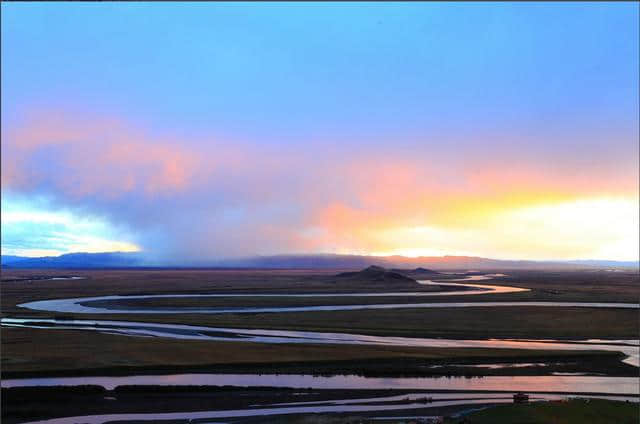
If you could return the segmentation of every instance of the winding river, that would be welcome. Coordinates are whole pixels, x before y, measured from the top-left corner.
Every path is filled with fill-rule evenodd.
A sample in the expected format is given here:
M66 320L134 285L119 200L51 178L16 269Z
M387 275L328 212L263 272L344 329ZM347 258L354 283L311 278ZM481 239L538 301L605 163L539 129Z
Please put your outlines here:
M640 366L639 340L523 340L503 339L469 340L376 336L356 334L281 330L226 328L198 326L182 324L150 323L145 322L83 319L64 320L45 318L1 318L1 326L94 331L123 335L218 341L235 341L269 343L361 344L432 347L456 347L568 350L596 350L619 351L626 355L625 362L635 366ZM412 296L419 297L442 296L463 296L493 293L513 293L530 290L525 288L483 284L476 282L504 276L504 274L487 274L443 281L422 280L418 284L457 287L466 290L429 292L346 293L254 294L179 294L87 297L43 300L24 303L19 306L27 309L63 313L106 314L120 313L137 314L163 314L194 313L211 314L270 313L378 309L531 306L554 307L621 308L639 309L640 305L631 303L581 302L463 302L397 303L306 306L240 307L195 307L181 308L120 306L118 302L123 300L165 298L255 298L259 297L280 298L326 298L330 301L330 297L375 297Z
M155 307L139 307L119 306L118 301L146 299L173 298L304 298L387 297L421 297L456 296L524 292L530 289L516 287L467 283L456 283L425 280L417 282L422 285L453 286L468 289L455 291L421 292L308 293L278 294L254 293L189 294L137 295L116 295L43 300L24 303L19 306L27 309L63 313L111 314L116 313L155 314L181 314L185 313L218 314L303 312L326 311L340 311L374 309L433 308L486 307L530 306L549 307L628 308L640 309L640 304L626 303L585 302L459 302L401 303L361 304L308 306L242 307L183 307L177 308ZM475 281L492 279L503 274L491 274L446 281Z
M78 377L2 380L2 387L45 385L99 384L108 387L123 384L210 385L231 385L328 388L395 388L402 389L514 391L580 393L602 393L637 397L639 393L637 378L561 375L525 377L443 378L372 378L349 375L322 377L306 375L204 374L178 374L174 375L145 375L122 377ZM52 330L83 330L130 336L219 341L267 343L361 344L398 346L500 348L562 350L602 350L623 352L626 356L624 362L639 367L639 340L519 340L507 339L465 340L376 336L357 334L282 330L225 328L190 325L90 319L2 318L1 325L7 327L45 328ZM204 297L232 298L245 297L303 298L312 297L394 297L463 296L494 293L515 293L529 290L524 288L475 283L501 275L470 276L460 280L434 281L419 281L423 285L456 286L466 290L435 292L265 294L203 294L108 296L42 300L18 305L26 309L63 313L108 314L118 313L155 314L200 313L206 314L243 313L270 313L375 309L525 306L607 308L628 308L639 309L640 305L631 303L577 302L474 302L386 303L345 305L249 307L191 307L187 308L147 307L128 307L117 304L120 300L139 299ZM293 413L309 412L304 405L296 404L290 412L254 409L239 411L215 411L168 414L154 414L154 418L209 418L234 416L238 417L250 414ZM362 410L373 411L373 406L341 405L314 405L312 411L341 412ZM149 419L143 414L117 414L108 416L81 417L83 422L103 422L118 419ZM432 406L477 402L457 394L457 401L441 398ZM401 409L424 408L423 404L402 405ZM64 418L45 421L51 423L69 423ZM399 406L380 405L379 410L393 409ZM485 395L478 403L488 403Z
M512 403L512 397L499 393L466 394L462 393L429 393L432 401L426 404L419 400L426 395L423 393L396 396L356 399L344 399L310 402L296 402L280 404L262 405L256 405L252 408L235 410L224 410L162 413L127 413L94 415L57 418L32 422L28 424L75 424L80 422L86 424L98 424L121 421L146 421L177 420L181 423L200 422L210 424L223 424L219 421L213 422L208 420L224 418L229 419L246 417L267 416L290 414L319 413L376 412L399 410L421 410L428 408L461 405L466 405ZM541 394L531 397L531 401L558 400L564 396ZM608 396L610 400L631 401L638 401L634 397ZM424 418L430 417L423 414L415 417ZM398 401L407 402L402 404L391 404ZM397 419L402 417L388 417ZM380 419L387 417L376 417ZM369 404L373 402L378 404Z
M428 394L433 400L427 404L423 403L419 400L424 397L424 393L360 399L342 399L313 402L297 402L282 404L256 405L252 408L235 410L225 410L159 413L127 413L94 415L57 418L32 422L28 424L98 424L122 421L149 421L176 420L180 423L200 422L210 424L224 424L220 421L213 422L208 420L221 418L230 419L249 417L282 415L289 414L322 413L377 412L400 410L414 411L428 408L461 405L466 405L512 403L512 398L499 393L468 394L460 393L455 394L439 393ZM564 397L556 395L538 395L531 398L531 401L558 400ZM608 397L612 400L630 401L638 401L634 398L622 397ZM402 404L391 404L395 401L407 402ZM415 417L424 418L430 417L423 414Z
M355 344L368 345L463 348L497 348L559 350L601 350L622 352L627 356L623 361L635 366L639 366L638 340L574 340L570 341L544 340L490 339L483 340L428 338L416 338L366 335L358 334L303 331L226 328L176 324L105 320L67 320L32 318L3 318L0 323L7 327L22 327L58 330L84 330L132 336L161 337L174 339L268 343Z

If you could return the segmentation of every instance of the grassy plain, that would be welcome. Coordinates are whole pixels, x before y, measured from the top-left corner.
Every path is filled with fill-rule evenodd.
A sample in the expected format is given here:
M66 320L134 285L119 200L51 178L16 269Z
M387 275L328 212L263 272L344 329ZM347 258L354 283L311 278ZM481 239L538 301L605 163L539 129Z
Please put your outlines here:
M402 396L408 393L424 392L427 397L429 391L411 390L357 390L301 389L257 387L205 386L120 386L112 390L106 390L99 386L76 386L2 389L3 422L11 424L32 420L56 417L119 413L131 413L247 409L253 406L289 402L319 402L335 399L362 399L377 397ZM384 411L383 416L448 416L445 423L500 424L584 424L629 424L638 422L638 403L591 399L587 400L574 399L567 401L536 402L528 404L484 405L464 405L405 410L400 409ZM411 420L399 418L379 419L380 411L334 414L304 414L238 418L228 418L224 421L240 424L260 424L276 422L295 424L340 424L407 423ZM188 419L164 421L168 424L187 424ZM376 404L401 405L403 401L389 401ZM479 406L486 408L476 412L466 412Z
M0 287L2 295L2 313L20 311L14 304L33 300L68 297L111 295L190 293L256 293L350 292L433 291L438 287L419 285L408 282L341 280L334 276L342 270L194 270L188 269L148 270L30 270L2 269L2 280L20 277L67 274L86 277L86 280L26 281L3 281ZM466 296L463 301L527 301L531 300L548 301L638 302L640 298L640 277L638 272L626 271L622 272L588 271L507 271L507 277L498 277L485 283L530 288L531 292ZM460 296L439 296L428 298L430 302L447 302L461 300ZM437 280L453 279L456 275L439 275Z
M465 417L468 423L479 424L571 424L635 424L640 422L640 411L637 403L631 403L607 400L596 399L582 400L581 398L568 401L558 402L538 402L527 404L520 404L502 405L476 412ZM449 423L456 423L463 420L451 419Z
M564 367L548 367L532 370L534 375L554 371L596 370L625 375L636 369L620 362L620 356L614 352L598 353L592 352L468 348L430 348L390 346L289 344L269 344L225 342L212 343L208 341L129 337L83 331L4 328L3 333L2 378L48 375L124 375L134 373L164 373L193 371L208 372L235 372L343 374L359 374L371 376L405 375L410 376L464 375L472 373L476 375L502 375L504 371L482 372L478 370L445 368L429 369L428 365L454 362L458 364L505 362L537 362L552 361L565 363ZM516 369L516 373L527 374L526 369Z
M274 369L294 371L354 372L370 375L376 374L433 375L435 371L425 371L424 363L523 361L564 357L571 366L563 366L559 371L582 372L587 368L594 372L605 372L615 375L637 374L637 369L623 364L611 353L583 356L586 360L576 361L577 352L537 352L503 349L465 349L327 345L220 343L139 338L75 331L2 328L2 366L4 375L49 372L78 373L84 370L119 372L137 370L212 369L244 366L255 370ZM637 338L639 332L638 311L615 308L475 307L465 308L374 310L322 312L212 315L204 314L139 315L133 314L104 314L100 319L179 323L241 328L289 329L414 337L472 338L547 338L570 339L596 338L611 339ZM279 293L304 292L413 291L438 289L403 281L385 282L336 279L337 270L147 270L36 271L3 270L2 279L64 273L88 277L84 280L63 280L3 281L1 287L2 316L96 318L93 314L58 314L28 310L17 306L21 302L43 299L120 294L205 293ZM430 297L420 301L532 300L637 302L640 295L638 273L585 271L563 272L519 271L486 283L512 285L532 288L532 292L490 295ZM486 376L486 371L476 369L463 371L445 367L440 373L458 375L463 372ZM543 369L524 369L510 373L546 373L559 370L547 366ZM246 299L254 305L264 305L275 300L270 298ZM389 299L384 298L353 298L349 300L384 302ZM408 296L392 302L415 302L417 298ZM334 305L341 298L319 299ZM224 305L223 299L206 299ZM186 305L194 299L182 299L181 304Z
M290 329L310 331L353 333L383 336L389 336L467 339L510 338L585 339L593 338L612 339L628 339L637 338L639 333L638 309L600 308L513 307L473 307L469 308L418 308L375 310L305 312L238 314L174 314L160 315L110 314L100 315L101 319L123 319L147 322L179 323L217 327L276 329ZM84 314L75 314L78 318Z

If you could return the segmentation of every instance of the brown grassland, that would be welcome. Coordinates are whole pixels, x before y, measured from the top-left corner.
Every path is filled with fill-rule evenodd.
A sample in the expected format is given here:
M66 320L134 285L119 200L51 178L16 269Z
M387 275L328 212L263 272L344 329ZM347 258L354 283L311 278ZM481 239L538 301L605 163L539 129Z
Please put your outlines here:
M134 370L205 369L233 370L229 366L243 364L246 370L311 371L328 372L390 373L419 374L416 370L427 361L442 363L495 361L499 358L509 361L563 357L574 364L570 371L583 370L586 366L615 375L626 375L633 371L611 353L593 353L496 349L467 349L283 344L273 345L252 343L185 341L128 337L125 344L122 336L75 331L2 328L2 367L4 375L24 375L36 373L76 373L86 369L117 373ZM250 314L182 314L160 315L112 314L99 315L100 319L179 323L241 328L288 329L413 337L471 338L479 339L496 337L577 339L590 338L636 338L639 331L637 310L579 308L517 307L412 309ZM390 283L336 279L337 270L119 270L62 271L3 270L2 278L6 280L33 275L85 275L86 280L4 281L2 287L2 316L96 318L90 314L56 314L25 309L16 305L30 300L115 294L208 293L280 293L303 292L414 291L435 289L401 281L391 287ZM519 271L487 283L505 284L531 288L532 292L494 295L425 297L418 301L535 300L636 302L640 293L637 273L580 271L563 272ZM252 298L244 305L292 304L296 299ZM416 302L409 296L398 298L373 298L375 302ZM203 306L202 299L182 299L180 304ZM223 305L228 299L206 299L205 303ZM321 298L327 304L337 304L337 298ZM372 298L353 298L349 302L371 301ZM445 368L442 372L456 374L459 370ZM233 299L231 304L240 305L243 299ZM364 366L362 358L376 365ZM575 361L576 355L583 355L581 361ZM556 371L552 366L544 372ZM542 372L538 369L521 372Z

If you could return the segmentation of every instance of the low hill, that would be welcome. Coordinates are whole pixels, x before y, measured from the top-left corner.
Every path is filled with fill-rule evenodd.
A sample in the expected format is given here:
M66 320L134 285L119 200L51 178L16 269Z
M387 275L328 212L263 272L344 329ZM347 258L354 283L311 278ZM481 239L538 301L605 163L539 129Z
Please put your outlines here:
M399 282L404 283L410 282L411 283L416 283L416 281L400 273L377 266L373 265L360 271L350 272L344 272L337 275L336 278L343 280L379 282L388 282L395 283Z
M419 268L411 269L401 269L395 268L391 270L391 271L405 275L415 275L424 276L441 275L442 273L429 269L421 267L417 267Z

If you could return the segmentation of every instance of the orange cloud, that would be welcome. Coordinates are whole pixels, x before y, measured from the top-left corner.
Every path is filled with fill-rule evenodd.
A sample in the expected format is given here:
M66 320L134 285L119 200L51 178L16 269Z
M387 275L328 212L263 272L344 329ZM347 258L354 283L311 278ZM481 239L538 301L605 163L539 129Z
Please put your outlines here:
M195 152L183 147L178 140L158 140L140 131L127 126L122 121L58 113L47 114L40 113L24 125L10 130L3 137L3 185L19 189L36 185L43 181L50 181L66 193L79 197L98 194L106 196L117 196L140 189L141 194L150 195L181 190L187 187L198 171L202 169L203 157Z
M316 144L282 147L204 137L187 139L141 130L124 120L64 111L36 113L19 126L3 127L2 148L2 187L27 192L49 191L98 208L114 208L111 212L125 221L135 219L137 224L155 223L198 253L214 245L236 253L322 251L372 253L441 252L455 254L483 254L525 250L554 252L561 251L583 252L581 244L597 245L599 241L582 239L577 231L564 237L573 239L557 249L544 240L554 239L544 223L576 205L604 204L603 210L626 208L628 203L588 203L603 198L637 199L637 168L604 161L590 168L569 160L543 163L517 158L455 155L426 147L421 154L393 149L393 145L359 152L338 147L328 151ZM134 200L137 211L133 218L121 210L124 197ZM597 234L601 242L623 246L620 235ZM520 231L521 225L536 227L544 237ZM175 201L176 209L168 219L167 201ZM565 214L562 222L571 225ZM586 222L580 228L591 228Z

